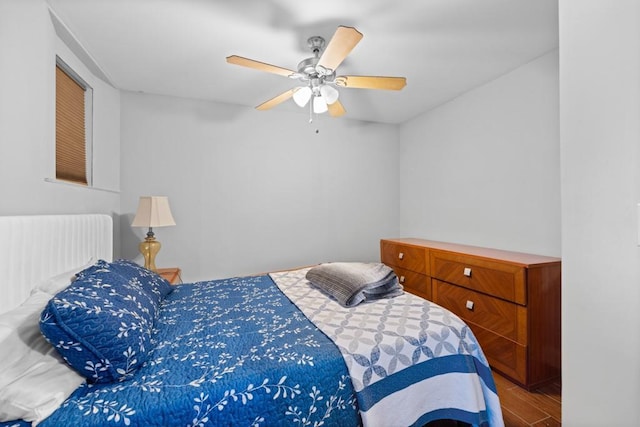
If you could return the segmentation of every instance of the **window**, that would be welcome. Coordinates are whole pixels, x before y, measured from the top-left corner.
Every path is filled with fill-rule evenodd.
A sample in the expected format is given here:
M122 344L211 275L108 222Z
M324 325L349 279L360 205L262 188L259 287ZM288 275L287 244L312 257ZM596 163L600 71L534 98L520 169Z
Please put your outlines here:
M91 185L91 146L92 124L92 88L82 79L65 63L58 57L56 63L56 179L67 181L83 185Z

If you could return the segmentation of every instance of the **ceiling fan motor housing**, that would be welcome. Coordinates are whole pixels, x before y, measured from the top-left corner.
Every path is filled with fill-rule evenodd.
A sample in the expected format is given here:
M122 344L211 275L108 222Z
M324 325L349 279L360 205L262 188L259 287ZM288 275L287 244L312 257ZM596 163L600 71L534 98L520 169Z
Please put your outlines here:
M307 75L307 78L317 74L316 68L317 62L318 64L319 58L317 57L313 57L302 60L298 65L298 72Z
M318 68L319 57L312 57L302 60L298 65L298 74L295 76L304 81L311 80L316 78L320 78L324 82L330 83L334 81L335 77L335 71L322 68L320 71Z

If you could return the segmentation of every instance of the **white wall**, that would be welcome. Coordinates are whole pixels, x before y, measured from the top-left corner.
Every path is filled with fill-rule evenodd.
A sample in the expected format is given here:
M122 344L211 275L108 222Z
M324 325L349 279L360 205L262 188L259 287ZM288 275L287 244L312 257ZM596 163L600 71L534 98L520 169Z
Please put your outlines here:
M110 213L116 217L119 210L119 194L89 189L83 187L44 182L45 178L55 178L55 57L57 53L64 57L71 65L83 68L59 41L52 25L46 3L42 0L2 0L0 4L0 198L0 215L101 212ZM97 159L94 165L94 185L119 190L119 92L98 80L85 70L78 69L84 79L94 87L95 116L94 131L94 148ZM114 249L118 250L118 229L116 223Z
M636 0L590 0L570 1L560 0L560 98L562 197L563 316L563 424L569 426L640 426L640 332L640 254L636 205L640 199L640 3Z
M557 49L503 76L463 95L402 125L400 131L400 235L410 236L554 256L560 256L560 196L558 90L558 53Z
M146 231L129 227L140 195L168 195L177 226L155 229L157 239L164 245L155 262L158 267L181 266L184 280L190 281L261 272L328 261L379 260L379 238L398 235L398 194L397 127L321 116L310 126L307 115L274 111L262 112L249 108L217 103L131 93L122 93L122 221L123 256L137 257L137 245Z

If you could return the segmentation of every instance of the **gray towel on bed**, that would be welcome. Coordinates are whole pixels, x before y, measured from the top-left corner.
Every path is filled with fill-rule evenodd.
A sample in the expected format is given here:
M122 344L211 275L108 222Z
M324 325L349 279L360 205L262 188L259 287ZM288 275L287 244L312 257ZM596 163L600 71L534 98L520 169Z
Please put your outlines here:
M307 272L306 277L312 284L335 298L343 307L352 307L364 301L393 297L403 293L403 288L399 283L396 275L391 268L381 263L334 262L320 265L312 268Z

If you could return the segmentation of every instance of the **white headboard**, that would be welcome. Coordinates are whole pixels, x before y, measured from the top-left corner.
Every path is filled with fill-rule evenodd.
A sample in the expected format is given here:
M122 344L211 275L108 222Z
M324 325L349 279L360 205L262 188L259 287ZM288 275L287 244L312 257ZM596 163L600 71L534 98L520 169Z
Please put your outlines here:
M19 216L0 216L0 313L7 311L19 305L28 297L32 288L43 280L85 264L92 258L111 261L113 256L113 226L111 216L102 214L79 214L77 215L41 215Z

